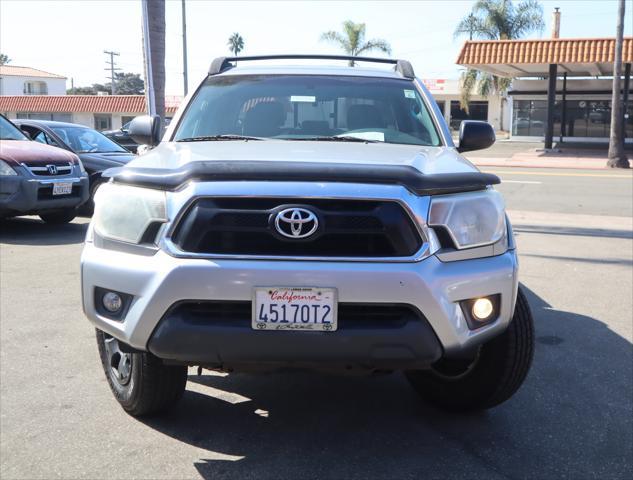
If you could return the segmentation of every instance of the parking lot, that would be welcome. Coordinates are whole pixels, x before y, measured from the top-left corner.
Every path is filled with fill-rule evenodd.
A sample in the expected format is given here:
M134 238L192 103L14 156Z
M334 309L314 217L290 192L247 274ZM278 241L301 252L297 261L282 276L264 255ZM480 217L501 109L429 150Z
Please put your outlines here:
M190 370L187 393L175 411L162 418L137 420L125 414L111 395L98 359L93 330L83 316L80 303L79 256L88 219L81 218L66 226L45 225L33 217L3 222L0 235L1 469L1 478L351 478L630 478L633 474L633 327L633 241L631 236L632 182L631 172L529 170L493 169L506 182L499 187L505 195L520 249L521 280L535 316L537 344L533 367L524 386L512 400L487 413L464 416L449 415L422 404L400 374L371 377L345 377L296 372L271 375L222 375Z

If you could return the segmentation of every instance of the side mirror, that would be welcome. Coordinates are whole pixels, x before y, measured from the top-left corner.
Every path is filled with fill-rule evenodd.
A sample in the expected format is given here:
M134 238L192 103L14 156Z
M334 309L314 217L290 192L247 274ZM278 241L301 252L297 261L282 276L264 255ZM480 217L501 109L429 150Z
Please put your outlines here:
M145 115L134 118L130 123L129 128L129 135L135 142L141 145L147 145L154 146L160 144L162 130L161 125L161 120L159 116L153 116Z
M488 123L483 121L465 120L460 124L459 139L459 145L457 149L460 152L479 150L487 148L494 144L496 138L493 127Z

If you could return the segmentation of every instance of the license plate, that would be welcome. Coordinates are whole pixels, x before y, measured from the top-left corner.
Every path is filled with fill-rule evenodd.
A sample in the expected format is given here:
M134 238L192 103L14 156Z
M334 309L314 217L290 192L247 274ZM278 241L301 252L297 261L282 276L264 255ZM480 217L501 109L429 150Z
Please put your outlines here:
M337 331L337 290L332 288L304 287L259 287L254 289L252 328L256 330L282 330L305 331Z
M60 183L54 183L53 186L53 190L52 195L62 195L71 194L72 192L72 182L62 182Z

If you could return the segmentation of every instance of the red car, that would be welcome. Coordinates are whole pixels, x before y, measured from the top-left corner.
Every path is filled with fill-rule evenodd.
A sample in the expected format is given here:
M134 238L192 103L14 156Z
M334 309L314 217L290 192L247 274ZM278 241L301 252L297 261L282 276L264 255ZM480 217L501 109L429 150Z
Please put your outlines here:
M0 218L4 218L22 215L39 215L42 220L48 223L68 223L76 216L78 206L85 202L89 195L88 177L78 157L71 152L30 140L27 136L4 116L0 115Z

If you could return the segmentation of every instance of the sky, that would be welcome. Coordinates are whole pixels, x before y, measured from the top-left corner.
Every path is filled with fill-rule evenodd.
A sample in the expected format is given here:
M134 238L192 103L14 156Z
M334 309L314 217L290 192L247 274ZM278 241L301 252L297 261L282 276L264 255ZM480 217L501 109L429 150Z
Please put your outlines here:
M341 23L347 19L367 25L367 38L383 38L392 45L392 57L410 59L418 76L425 78L458 78L460 70L455 62L464 38L454 39L453 32L458 21L468 14L474 2L465 0L424 1L228 1L186 0L189 77L189 89L194 88L203 78L213 57L230 55L226 42L232 33L239 32L246 42L242 55L253 55L283 53L341 53L336 47L320 40L321 32L341 29ZM0 0L0 51L11 58L11 64L36 68L68 77L67 87L88 85L107 82L105 50L118 51L117 66L127 72L142 73L141 1L135 0ZM546 26L542 34L533 34L529 38L550 37L551 15L555 6L561 9L561 38L615 36L617 0L543 0L542 4ZM166 0L166 95L183 95L181 0ZM633 0L626 0L625 36L633 36Z

